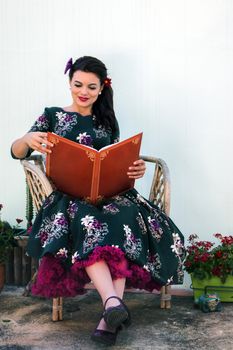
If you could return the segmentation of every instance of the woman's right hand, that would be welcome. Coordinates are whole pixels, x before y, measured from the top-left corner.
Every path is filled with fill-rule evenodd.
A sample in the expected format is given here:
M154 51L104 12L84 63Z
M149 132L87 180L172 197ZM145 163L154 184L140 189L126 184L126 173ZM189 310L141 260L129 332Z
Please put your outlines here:
M53 147L53 143L49 142L47 139L47 133L45 132L29 132L23 136L23 140L28 147L32 149L45 154L47 153L51 153L51 150L46 147L47 146Z

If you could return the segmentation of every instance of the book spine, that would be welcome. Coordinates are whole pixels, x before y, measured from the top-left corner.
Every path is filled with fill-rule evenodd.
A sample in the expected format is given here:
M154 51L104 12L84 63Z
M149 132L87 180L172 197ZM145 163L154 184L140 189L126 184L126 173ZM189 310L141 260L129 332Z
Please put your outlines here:
M100 170L100 158L99 154L96 154L95 157L93 169L92 183L91 187L91 191L90 198L91 202L95 203L98 197L99 186Z
M48 153L46 157L46 174L49 178L50 176L50 154Z

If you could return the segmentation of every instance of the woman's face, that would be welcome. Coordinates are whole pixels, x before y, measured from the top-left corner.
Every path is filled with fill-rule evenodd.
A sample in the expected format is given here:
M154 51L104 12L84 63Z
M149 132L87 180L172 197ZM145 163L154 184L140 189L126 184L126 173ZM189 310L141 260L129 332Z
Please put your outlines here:
M99 79L94 73L86 72L84 72L79 70L74 73L72 80L71 79L70 84L71 92L74 104L78 107L87 109L91 109L93 104L97 99L102 88L100 84L100 80Z

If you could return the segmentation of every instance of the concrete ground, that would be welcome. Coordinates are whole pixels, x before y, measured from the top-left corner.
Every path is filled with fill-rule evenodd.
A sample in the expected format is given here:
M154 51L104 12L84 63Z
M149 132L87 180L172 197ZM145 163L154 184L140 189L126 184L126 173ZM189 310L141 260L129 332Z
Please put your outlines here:
M232 329L233 311L233 303L224 303L222 312L205 313L193 307L193 300L191 296L173 296L172 301L172 308L168 310L159 309L159 297L152 294L140 293L126 293L125 300L131 311L133 323L129 328L120 332L116 344L110 349L123 350L165 350L172 349L187 350L192 349L205 350L233 350L233 333ZM52 349L61 350L66 349L85 350L106 349L107 347L91 342L90 335L98 321L101 311L101 303L95 290L90 290L85 295L74 298L65 299L64 308L64 320L59 322L51 322L51 300L35 297L22 297L23 288L5 287L0 295L0 349L21 350L33 350Z

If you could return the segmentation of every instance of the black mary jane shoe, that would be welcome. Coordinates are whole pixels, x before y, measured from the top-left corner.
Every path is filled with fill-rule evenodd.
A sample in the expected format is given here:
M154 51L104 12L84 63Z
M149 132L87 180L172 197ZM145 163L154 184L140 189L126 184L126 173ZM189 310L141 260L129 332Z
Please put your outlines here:
M120 303L120 305L113 307L106 308L103 314L103 317L107 325L112 328L117 328L122 325L126 327L128 327L131 323L131 319L129 310L122 300L119 297L115 296L111 296L105 301L104 308L105 308L107 301L112 298L116 298Z
M106 331L106 330L95 329L95 330L91 336L91 339L95 342L97 342L106 345L110 346L115 344L116 342L117 335L121 327L117 327L119 328L116 328L115 332Z

